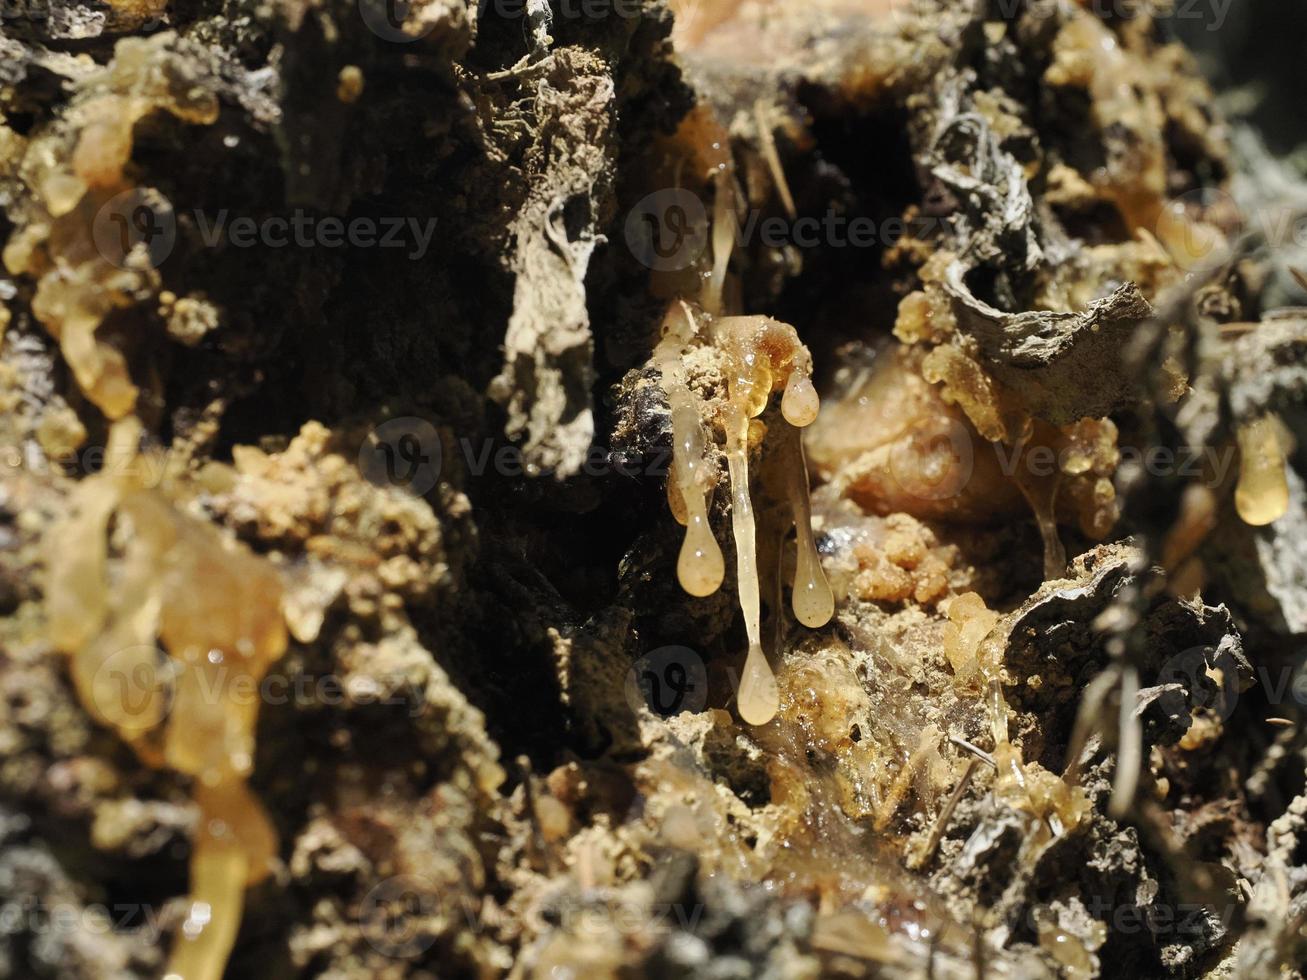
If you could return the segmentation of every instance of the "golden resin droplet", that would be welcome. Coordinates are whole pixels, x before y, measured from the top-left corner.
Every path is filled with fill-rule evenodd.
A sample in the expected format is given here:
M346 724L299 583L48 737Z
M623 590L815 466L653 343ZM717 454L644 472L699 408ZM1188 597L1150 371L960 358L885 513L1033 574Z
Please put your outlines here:
M1285 515L1289 505L1289 492L1285 468L1285 452L1281 438L1279 418L1271 414L1243 426L1239 431L1238 438L1241 455L1241 469L1235 496L1236 507L1241 518L1250 526L1267 526Z
M267 876L269 860L276 854L276 837L263 810L243 782L220 782L212 789L199 780L194 794L201 813L191 862L191 892L188 913L178 933L166 976L180 980L220 980L240 925L245 888Z
M818 628L825 625L831 620L834 610L834 597L821 565L812 530L807 468L799 430L790 428L787 434L790 446L786 467L792 513L796 531L797 553L796 568L792 594L792 609L799 622L811 628Z
M696 597L704 597L714 594L720 587L724 578L724 557L704 514L691 518L678 559L678 579L683 589L689 594Z
M790 424L800 428L808 426L816 420L820 409L820 400L810 377L796 368L790 375L782 399L782 414Z
M793 611L799 622L810 628L819 628L830 622L834 611L834 597L821 566L810 531L805 535L800 532L796 572L792 596Z
M705 446L698 402L684 378L680 359L682 350L692 337L694 326L691 312L683 304L669 311L665 336L654 351L671 411L673 446L673 461L668 480L669 504L673 514L687 529L678 560L678 580L688 594L698 597L714 594L724 579L724 559L708 520L707 495L702 478Z
M749 725L762 725L771 721L779 710L779 691L774 674L760 645L751 644L746 660L738 694L738 706L741 717Z

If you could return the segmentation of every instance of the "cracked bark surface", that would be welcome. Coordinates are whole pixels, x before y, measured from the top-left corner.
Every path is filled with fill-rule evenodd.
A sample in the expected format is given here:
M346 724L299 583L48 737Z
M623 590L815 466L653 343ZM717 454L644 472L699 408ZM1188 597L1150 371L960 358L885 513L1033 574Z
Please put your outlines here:
M288 646L257 687L253 750L241 773L276 830L275 855L244 897L234 947L211 962L211 975L265 977L975 977L1287 977L1307 962L1303 712L1307 317L1293 248L1256 234L1299 216L1307 185L1263 106L1276 158L1199 75L1159 0L1107 18L1086 3L849 0L598 4L202 0L54 3L0 21L0 977L158 977L194 917L194 858L214 832L168 732L216 743L190 711L183 683L198 662L153 641L151 657L68 640L70 621L141 632L180 595L212 599L183 545L157 546L157 584L137 559L158 531L120 501L145 498L280 582ZM779 389L746 431L768 652L780 692L775 720L746 725L735 702L747 631L739 608L724 425L736 363L707 316L681 359L706 440L707 517L726 556L723 588L695 599L678 586L672 412L654 347L675 304L702 299L705 280L721 286L725 313L792 323L825 405L806 436L817 552L838 601L829 625L801 628L784 593L794 566ZM1254 527L1236 501L1248 459L1285 481L1284 516ZM630 218L661 219L659 247L698 243L683 267L648 269ZM233 221L299 220L312 244L241 243ZM158 693L166 704L158 727L134 731L114 697ZM124 193L174 230L166 251L111 203ZM670 191L688 193L703 214L692 229L648 209ZM364 243L343 230L395 221L404 249ZM712 280L716 229L738 221L724 280ZM272 600L233 592L234 620ZM793 233L803 219L822 229L814 245ZM875 232L852 245L853 219Z

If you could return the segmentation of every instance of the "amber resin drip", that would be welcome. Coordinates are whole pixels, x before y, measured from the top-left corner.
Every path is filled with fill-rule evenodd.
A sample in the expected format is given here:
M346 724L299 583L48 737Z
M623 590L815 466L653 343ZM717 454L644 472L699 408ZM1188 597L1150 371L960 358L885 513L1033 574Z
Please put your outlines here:
M797 429L790 429L786 434L789 446L785 467L789 485L788 492L796 531L797 553L791 604L796 618L801 623L812 628L819 628L829 622L834 613L834 596L821 564L811 525L811 505L808 490L808 475L801 434Z
M163 763L194 778L199 817L192 853L190 902L166 976L178 980L220 980L240 922L245 888L267 875L277 845L265 811L245 784L253 765L258 685L270 665L284 653L287 642L278 572L266 561L223 539L213 528L185 517L159 492L135 485L129 477L106 474L85 479L73 493L69 515L53 530L48 554L47 611L52 641L71 656L71 676L88 711L131 743L148 764ZM116 424L109 445L114 452L134 452L140 429L134 419ZM111 558L110 524L115 518L123 532L121 555ZM166 662L159 659L158 642L167 652Z
M737 554L737 582L749 646L737 700L741 716L749 724L762 725L772 720L780 704L776 680L760 641L760 605L754 517L750 497L748 460L750 421L764 413L774 392L783 386L782 416L811 423L819 406L815 390L811 388L811 360L792 327L763 316L720 318L712 326L712 339L726 356L727 404L724 413L728 465L732 491L732 525ZM801 522L798 565L793 602L798 620L809 626L825 625L833 611L833 601L813 543L806 474L801 449L781 456L786 467L796 524Z
M750 724L766 724L778 710L778 686L761 640L761 599L755 517L750 485L749 453L768 432L759 418L780 392L786 443L776 458L785 469L785 488L797 533L798 551L792 603L797 620L810 628L826 624L833 614L833 595L821 566L812 532L807 472L797 428L814 422L821 405L811 381L811 358L792 327L763 316L715 318L682 302L671 307L654 357L672 413L673 463L668 488L669 506L675 518L687 528L678 563L678 579L691 595L707 596L719 588L724 576L723 558L708 521L709 464L705 457L704 417L713 417L723 433L732 506L732 531L736 552L737 587L749 645L738 695L739 714ZM689 388L682 360L687 348L699 344L720 352L727 394L712 407Z
M728 132L711 111L703 106L686 117L668 149L675 166L667 176L678 188L686 175L693 191L713 193L709 255L686 270L652 274L654 292L673 301L653 357L670 409L674 453L667 490L670 512L687 529L676 568L680 584L691 596L713 595L725 577L723 557L708 520L708 506L716 471L705 454L714 447L704 438L705 425L711 425L724 444L730 491L738 593L749 645L738 694L739 714L750 724L766 724L778 710L778 687L761 640L761 591L754 510L749 479L749 453L760 445L769 430L760 419L778 392L786 427L802 428L815 421L821 404L812 382L811 356L791 326L763 316L724 316L741 305L728 271L737 243L738 210L746 195L739 185ZM789 470L781 481L797 526L798 554L792 604L798 620L808 626L823 626L833 615L833 600L813 540L806 470L797 432L787 449L773 456ZM703 350L705 375L718 368L725 382L725 396L702 396L691 389L683 357ZM781 194L789 198L777 158L772 167ZM693 309L684 296L699 300ZM761 115L759 125L770 136Z
M751 725L765 724L773 718L779 708L779 694L774 674L761 645L760 612L761 605L757 561L754 518L748 484L748 440L749 420L733 398L726 417L727 441L726 451L732 491L732 528L736 551L737 585L749 646L738 692L738 705L741 717Z
M1236 507L1241 518L1250 526L1266 526L1283 517L1289 507L1289 491L1286 473L1286 459L1280 420L1271 413L1241 427L1238 436L1241 459L1241 469L1235 495Z
M1044 556L1044 580L1060 579L1066 574L1067 564L1066 552L1057 528L1056 503L1061 483L1061 473L1041 479L1032 479L1019 473L1016 481L1034 516L1040 533Z
M677 568L679 582L689 595L703 597L715 593L724 579L724 559L709 522L707 506L708 494L703 477L707 466L704 456L705 445L698 401L688 387L680 359L685 346L694 338L693 314L682 304L673 305L665 326L666 333L655 352L655 362L661 373L663 387L670 405L673 443L673 461L668 490L673 513L686 528Z
M771 721L779 707L779 692L775 677L762 646L760 633L761 605L754 516L750 493L748 459L750 420L763 413L770 397L773 379L769 366L760 359L755 346L738 343L738 335L730 328L741 322L733 317L715 325L728 355L728 398L723 420L726 433L726 453L731 487L733 536L736 550L737 587L749 645L737 698L740 715L748 724L761 725Z

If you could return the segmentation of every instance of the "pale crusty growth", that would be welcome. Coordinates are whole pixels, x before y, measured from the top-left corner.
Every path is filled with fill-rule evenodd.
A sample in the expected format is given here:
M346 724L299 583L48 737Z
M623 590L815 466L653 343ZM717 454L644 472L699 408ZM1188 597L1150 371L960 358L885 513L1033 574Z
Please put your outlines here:
M1264 526L1275 522L1287 513L1290 499L1286 473L1286 454L1283 442L1286 437L1282 424L1275 415L1269 414L1239 428L1238 438L1241 460L1240 474L1235 496L1237 510L1243 520L1251 526Z
M245 783L253 764L258 698L251 695L271 664L283 655L287 644L279 575L269 563L221 537L212 527L183 516L159 491L143 489L131 475L108 472L84 480L73 493L69 516L50 532L47 560L47 612L52 642L72 657L72 677L89 711L132 743L145 762L165 765L193 777L200 818L191 861L191 899L167 975L185 980L216 980L221 977L239 925L245 887L265 877L276 851L276 838L266 814ZM140 430L134 418L118 423L113 430L109 458L133 454ZM111 525L115 520L122 533L122 556L111 559ZM157 642L168 651L167 671L159 669Z
M924 608L932 607L949 595L951 589L964 587L971 582L971 569L960 560L957 546L941 544L933 530L904 512L884 517L866 514L850 501L836 499L824 488L818 492L818 512L830 551L824 564L833 589L839 598L847 596L871 602L896 604L912 602Z
M123 418L133 410L137 396L123 353L96 333L112 312L131 306L142 292L158 292L160 276L148 263L117 252L121 219L134 219L137 206L147 206L156 216L164 210L161 200L142 190L143 198L127 207L103 211L116 196L134 187L124 172L131 159L134 124L155 111L164 111L187 123L210 125L218 118L218 98L170 47L177 39L168 32L148 38L125 38L118 42L112 62L82 79L79 93L63 119L29 139L17 174L30 193L26 214L4 249L3 263L11 275L27 274L38 282L31 310L56 340L82 391L109 419Z

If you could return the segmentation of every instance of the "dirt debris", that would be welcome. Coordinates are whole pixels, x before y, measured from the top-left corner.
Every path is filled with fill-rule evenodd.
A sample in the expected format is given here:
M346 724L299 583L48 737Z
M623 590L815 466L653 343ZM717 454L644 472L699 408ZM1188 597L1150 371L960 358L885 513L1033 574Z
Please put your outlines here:
M0 976L146 977L280 976L499 976L1276 977L1302 974L1306 889L1301 702L1307 401L1303 326L1284 252L1248 236L1268 166L1290 203L1307 185L1233 131L1155 2L1109 18L1085 3L852 0L596 4L115 2L23 8L0 33Z

